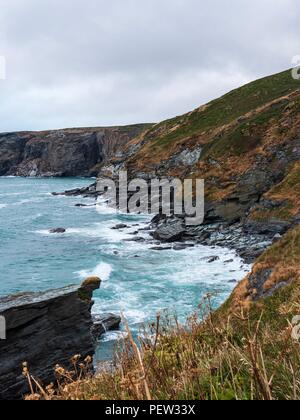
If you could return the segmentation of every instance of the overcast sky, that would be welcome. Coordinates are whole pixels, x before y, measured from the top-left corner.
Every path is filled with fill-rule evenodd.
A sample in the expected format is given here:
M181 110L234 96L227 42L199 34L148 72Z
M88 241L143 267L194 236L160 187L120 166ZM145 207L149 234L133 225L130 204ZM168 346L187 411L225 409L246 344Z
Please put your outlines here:
M293 56L300 54L300 32L299 28L300 12L299 0L54 0L0 0L0 55L6 58L6 80L0 80L0 131L32 130L82 126L96 126L159 121L191 110L213 98L254 79L289 68Z

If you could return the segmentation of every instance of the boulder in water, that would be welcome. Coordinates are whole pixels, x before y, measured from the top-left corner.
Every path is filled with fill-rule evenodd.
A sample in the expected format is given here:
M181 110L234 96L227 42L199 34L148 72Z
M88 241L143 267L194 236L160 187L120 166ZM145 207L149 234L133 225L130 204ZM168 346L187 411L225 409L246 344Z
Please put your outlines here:
M52 234L62 234L66 232L66 229L64 228L53 228L55 229L51 229L48 231Z
M93 326L91 330L93 337L97 340L105 333L108 331L118 330L121 322L121 317L117 315L109 313L105 313L107 314L94 315L93 318Z

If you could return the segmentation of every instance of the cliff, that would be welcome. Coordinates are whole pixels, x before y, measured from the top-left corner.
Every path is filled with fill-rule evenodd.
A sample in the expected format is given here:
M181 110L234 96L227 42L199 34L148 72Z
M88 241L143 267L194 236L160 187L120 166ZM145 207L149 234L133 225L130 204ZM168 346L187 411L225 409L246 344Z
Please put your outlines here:
M300 221L300 81L292 79L291 70L261 79L242 87L187 114L156 124L128 143L125 149L124 157L103 167L100 174L113 176L118 169L126 169L132 177L141 177L146 178L166 176L184 178L199 178L205 180L206 202L206 223L242 223L245 231L275 235L284 233L291 227Z
M0 176L8 175L27 176L96 176L101 166L113 156L122 156L123 150L127 143L137 136L149 126L144 124L121 127L95 128L85 128L58 130L39 132L30 132L8 133L0 134Z
M100 287L100 280L96 278L86 279L82 286L72 286L46 292L21 294L0 299L0 315L6 319L6 340L0 340L0 352L1 356L0 373L0 399L17 399L29 392L27 380L22 374L22 363L27 362L31 372L43 383L47 384L55 380L54 371L56 364L66 367L70 367L70 359L75 355L80 354L83 359L87 356L93 356L95 351L95 341L91 331L93 324L91 313L93 291Z

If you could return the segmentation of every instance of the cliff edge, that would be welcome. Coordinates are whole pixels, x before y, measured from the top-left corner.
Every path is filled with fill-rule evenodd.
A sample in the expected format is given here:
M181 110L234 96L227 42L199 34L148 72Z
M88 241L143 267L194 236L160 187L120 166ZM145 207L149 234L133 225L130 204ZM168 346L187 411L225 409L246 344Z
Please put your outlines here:
M0 369L0 399L3 400L20 398L29 392L27 380L22 374L22 363L27 362L31 371L38 380L46 384L55 380L54 371L56 364L70 368L70 359L76 354L80 354L83 358L94 355L95 349L95 341L91 332L93 324L91 313L93 291L100 287L100 278L89 278L80 286L71 286L51 291L35 293L25 293L0 299L0 315L6 320L6 340L0 340L0 347L1 360Z

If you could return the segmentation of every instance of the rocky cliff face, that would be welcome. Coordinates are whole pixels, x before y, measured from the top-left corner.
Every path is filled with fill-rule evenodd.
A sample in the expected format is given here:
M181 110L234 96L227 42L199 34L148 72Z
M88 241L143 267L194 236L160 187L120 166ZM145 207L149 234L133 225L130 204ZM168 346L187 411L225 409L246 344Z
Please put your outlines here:
M272 234L283 234L289 227L300 222L300 82L293 79L289 70L251 83L187 114L154 125L140 137L131 141L126 148L126 157L103 169L103 176L110 173L113 177L118 169L127 169L131 177L141 177L146 179L163 176L186 178L197 178L205 180L206 199L206 223L242 223L246 230Z
M0 134L0 176L6 175L29 176L93 176L97 175L101 166L113 156L122 156L123 151L128 142L143 132L147 125L137 125L124 127L71 129L39 132L30 132L10 133Z
M100 287L100 280L96 278L86 279L82 286L73 286L42 293L27 293L0 299L0 315L6 319L6 340L0 340L0 353L1 357L0 372L0 399L15 399L20 398L29 391L27 381L22 375L22 362L28 362L31 374L40 381L47 384L55 380L54 375L54 368L57 364L68 367L73 356L79 354L83 357L94 355L95 347L95 341L91 331L93 324L91 313L93 291Z

